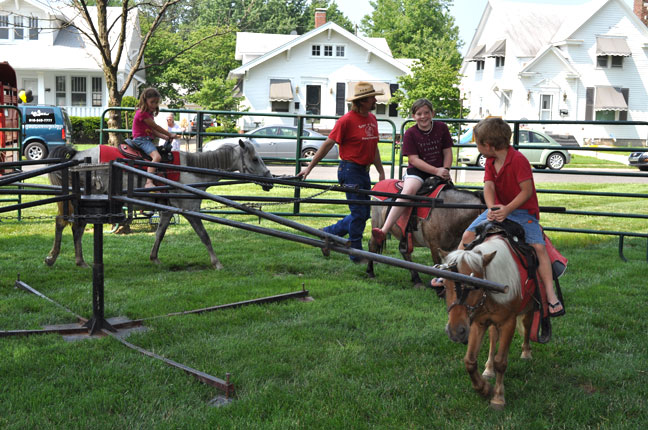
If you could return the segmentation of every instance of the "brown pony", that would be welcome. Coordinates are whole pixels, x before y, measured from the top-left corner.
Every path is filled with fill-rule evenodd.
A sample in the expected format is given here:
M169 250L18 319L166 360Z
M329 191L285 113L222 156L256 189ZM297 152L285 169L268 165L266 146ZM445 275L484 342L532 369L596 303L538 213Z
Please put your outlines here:
M503 377L507 367L509 350L516 327L516 317L521 316L524 329L524 336L521 359L531 359L530 334L533 312L532 300L520 311L522 301L521 284L519 271L506 240L499 236L493 237L469 250L457 250L445 255L443 268L467 275L477 277L508 286L507 293L498 293L477 288L447 279L444 280L448 318L446 332L452 341L468 344L464 361L474 389L484 397L492 397L489 404L496 409L502 409L505 405ZM488 357L483 374L479 375L477 359L485 332L489 328L490 347ZM494 390L486 378L491 378L496 377Z
M413 245L417 247L426 247L430 249L433 262L438 265L442 262L438 249L454 249L458 246L463 233L473 220L478 217L483 209L453 208L436 208L431 211L429 217L417 219L417 229L413 233ZM462 204L479 205L483 204L479 194L473 192L452 188L442 190L438 197L442 199L444 204ZM372 206L371 212L372 228L381 228L387 217L388 206ZM419 273L411 270L411 279L415 286L419 287L423 285ZM390 232L396 239L401 240L403 236L401 229L395 224ZM373 238L369 241L369 251L376 253L381 249ZM406 247L400 247L400 251L406 261L412 261L411 254ZM369 261L366 272L371 278L375 277L373 266L373 261Z

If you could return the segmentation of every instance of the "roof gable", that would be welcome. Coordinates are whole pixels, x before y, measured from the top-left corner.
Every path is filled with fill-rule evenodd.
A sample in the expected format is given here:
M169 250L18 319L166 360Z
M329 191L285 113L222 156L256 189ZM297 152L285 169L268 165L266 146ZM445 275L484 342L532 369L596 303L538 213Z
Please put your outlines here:
M319 35L325 32L335 32L346 39L350 42L360 46L368 52L406 73L410 71L408 65L395 59L391 55L391 51L386 52L367 41L374 38L362 38L354 35L333 22L327 22L327 23L302 35L286 41L282 44L233 70L229 74L230 78L244 75L248 70L285 52L300 44L305 43ZM266 36L267 35L256 33L257 38Z

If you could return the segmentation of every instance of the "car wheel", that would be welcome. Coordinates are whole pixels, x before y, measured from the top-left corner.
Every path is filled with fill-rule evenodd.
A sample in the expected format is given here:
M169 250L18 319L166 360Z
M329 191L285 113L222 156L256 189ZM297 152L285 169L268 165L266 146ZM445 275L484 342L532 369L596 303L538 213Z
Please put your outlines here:
M547 159L547 167L552 170L560 170L565 164L566 159L564 155L558 152L554 152L549 155Z
M29 160L41 160L47 157L48 153L47 147L43 143L37 142L31 142L25 147L24 152L25 157Z
M648 171L648 166L638 166L638 169L641 171Z
M480 166L480 167L484 168L486 163L486 157L480 154L478 157L476 165Z
M305 148L307 149L303 149L301 154L301 158L311 158L311 160L317 151L315 148ZM308 165L308 162L302 162L302 165Z

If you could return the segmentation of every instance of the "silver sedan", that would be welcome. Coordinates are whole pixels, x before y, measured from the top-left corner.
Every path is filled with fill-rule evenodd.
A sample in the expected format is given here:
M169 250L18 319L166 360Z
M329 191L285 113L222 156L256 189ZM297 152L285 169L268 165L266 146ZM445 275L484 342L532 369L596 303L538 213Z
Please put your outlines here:
M262 158L268 157L291 158L295 159L297 144L297 127L278 125L273 125L258 128L249 132L249 138ZM322 145L327 136L325 136L312 130L304 129L302 133L302 141L301 158L311 158ZM218 148L222 143L229 142L237 142L241 137L228 137L207 142L203 147L203 151L209 151ZM337 160L339 155L337 144L325 155L324 159L330 159Z

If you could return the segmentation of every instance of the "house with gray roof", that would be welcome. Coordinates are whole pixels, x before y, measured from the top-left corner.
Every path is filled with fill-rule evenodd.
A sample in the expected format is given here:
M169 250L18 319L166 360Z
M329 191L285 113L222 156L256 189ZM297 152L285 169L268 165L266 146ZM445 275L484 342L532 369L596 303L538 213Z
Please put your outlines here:
M398 89L398 78L410 73L411 59L397 59L393 57L390 49L384 38L372 38L356 36L333 22L325 22L325 9L318 9L316 13L316 28L302 35L282 35L238 32L234 57L243 64L229 72L229 78L238 80L241 94L244 98L243 106L251 112L263 112L341 116L349 110L350 104L345 100L352 92L355 84L360 81L370 81L375 88L383 90L385 94L378 97L377 108L374 112L379 121L380 132L385 134L392 133L394 123L398 133L404 119L399 116L396 104L390 104L391 94ZM294 119L269 116L244 116L238 125L246 131L261 125L277 124L294 125ZM311 125L316 129L331 130L336 119L318 119Z
M646 14L645 2L635 0L635 7L641 10L637 14L622 0L596 0L579 5L534 4L500 0L489 0L470 44L461 69L463 75L460 90L470 111L469 118L483 118L490 115L500 116L506 119L604 121L648 121L648 29L637 15ZM637 146L645 144L648 133L648 126L544 124L532 126L549 133L574 135L580 144L597 143L613 143Z
M99 52L84 34L89 32L86 22L81 18L76 10L59 2L27 0L0 0L0 61L7 61L16 72L18 87L32 91L34 98L32 104L46 104L64 106L71 116L99 116L108 105L108 95ZM122 85L141 44L137 13L131 11L127 25L125 53L119 66L118 81ZM144 72L138 72L125 95L137 96L137 86L145 81ZM108 7L108 24L120 20L121 7ZM119 24L110 35L110 41L115 42L119 31ZM96 7L87 7L91 16L96 17Z

